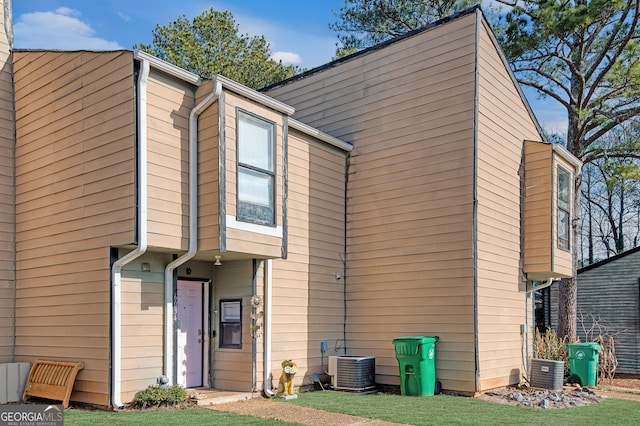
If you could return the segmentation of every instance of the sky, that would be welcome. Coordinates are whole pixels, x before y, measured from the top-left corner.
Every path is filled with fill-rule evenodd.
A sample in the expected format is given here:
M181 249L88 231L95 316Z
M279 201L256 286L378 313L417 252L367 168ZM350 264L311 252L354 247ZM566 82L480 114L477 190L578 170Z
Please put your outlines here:
M336 13L344 4L344 0L130 0L12 0L15 48L108 50L129 49L140 43L151 44L153 30L157 24L166 25L183 15L191 19L212 7L217 10L229 10L233 15L241 33L253 35L263 35L270 44L273 58L309 69L329 62L334 58L337 36L327 25L336 21ZM566 113L554 100L539 100L534 92L525 89L525 93L542 127L549 132L564 133L566 128Z

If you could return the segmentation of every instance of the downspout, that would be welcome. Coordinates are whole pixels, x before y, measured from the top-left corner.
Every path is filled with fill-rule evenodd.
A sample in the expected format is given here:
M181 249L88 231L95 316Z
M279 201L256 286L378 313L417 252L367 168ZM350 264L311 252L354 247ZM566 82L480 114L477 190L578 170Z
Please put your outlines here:
M201 112L213 103L218 97L222 91L222 84L214 79L214 87L212 92L199 104L191 112L189 118L189 246L187 252L170 263L165 268L165 345L164 362L165 366L164 373L170 384L173 384L174 321L173 312L174 281L173 276L175 269L194 257L198 248L198 210L197 205L198 201L197 192L198 178L197 174L198 168L198 118Z
M527 279L525 297L525 318L524 333L523 333L525 341L525 359L523 364L525 367L525 373L529 377L531 365L530 367L529 344L530 340L529 329L529 318L528 316L529 302L531 302L531 311L534 317L533 322L535 327L535 298L531 295L536 291L549 287L555 282L559 280L559 278L550 277L547 282L537 286L534 286L534 281Z
M271 398L275 395L271 390L269 385L270 381L271 363L271 340L272 316L271 312L272 308L272 260L268 258L265 262L264 297L265 295L264 306L264 338L263 367L264 376L263 379L263 392L265 396Z
M138 79L137 125L138 147L138 159L137 163L139 178L138 187L139 197L137 217L137 225L139 237L138 247L115 261L112 267L112 323L111 327L112 345L112 389L111 402L114 409L120 409L124 405L121 401L121 324L121 271L123 267L145 253L147 249L147 135L147 84L150 68L149 62L145 60L140 60L140 69Z

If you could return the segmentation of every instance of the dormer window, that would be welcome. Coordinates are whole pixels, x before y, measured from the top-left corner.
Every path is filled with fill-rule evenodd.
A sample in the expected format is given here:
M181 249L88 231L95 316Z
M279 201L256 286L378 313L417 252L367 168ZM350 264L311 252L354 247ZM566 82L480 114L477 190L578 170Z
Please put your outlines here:
M571 191L570 172L558 165L557 174L557 248L568 251L570 248L570 215Z
M275 142L275 124L238 109L237 118L237 145L238 149L237 188L237 220L264 225L275 225Z

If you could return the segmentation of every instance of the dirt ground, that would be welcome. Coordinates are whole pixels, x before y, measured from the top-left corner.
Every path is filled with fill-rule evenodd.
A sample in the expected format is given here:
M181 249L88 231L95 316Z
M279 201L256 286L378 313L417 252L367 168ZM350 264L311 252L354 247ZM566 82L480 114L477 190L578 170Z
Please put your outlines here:
M279 420L311 426L396 426L400 424L337 413L329 412L310 408L298 406L281 401L261 398L223 404L215 405L205 407L215 410Z
M243 401L209 406L210 409L279 420L311 426L388 426L399 425L394 423L335 413L287 404L282 401L260 398ZM640 375L626 375L618 374L614 379L612 383L602 382L593 390L598 394L609 397L633 400L640 402Z
M640 401L640 375L617 374L610 384L606 379L600 382L596 390L602 394L611 397Z

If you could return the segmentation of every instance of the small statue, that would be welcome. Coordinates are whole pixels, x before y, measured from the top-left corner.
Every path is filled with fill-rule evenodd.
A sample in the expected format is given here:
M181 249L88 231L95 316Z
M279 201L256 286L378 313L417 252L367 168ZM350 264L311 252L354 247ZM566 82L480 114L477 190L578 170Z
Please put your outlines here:
M293 380L294 376L297 371L297 365L291 360L284 360L281 364L283 370L280 377L278 386L277 395L280 396L294 395Z

